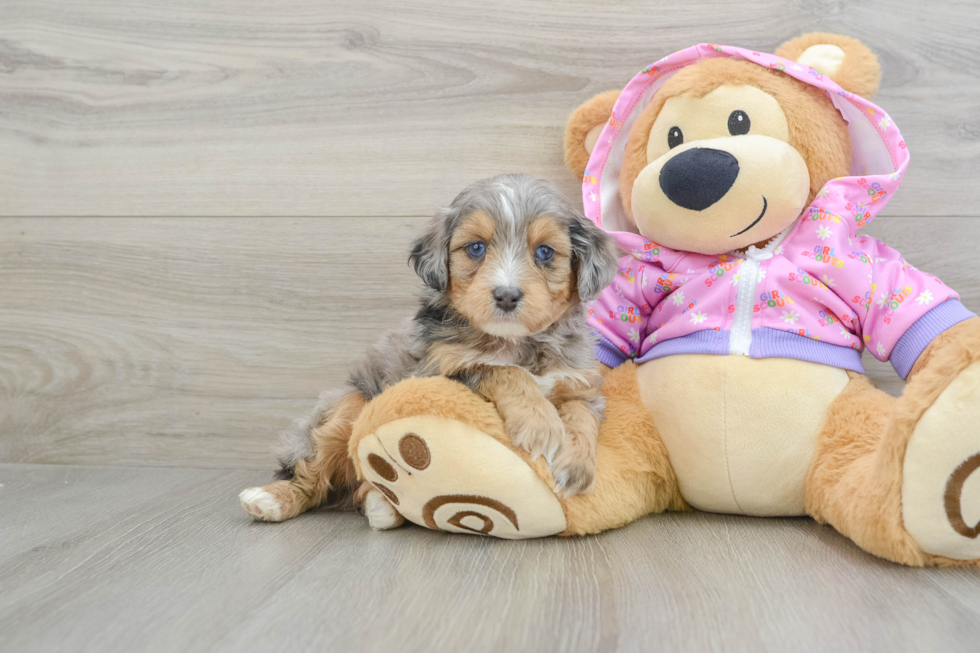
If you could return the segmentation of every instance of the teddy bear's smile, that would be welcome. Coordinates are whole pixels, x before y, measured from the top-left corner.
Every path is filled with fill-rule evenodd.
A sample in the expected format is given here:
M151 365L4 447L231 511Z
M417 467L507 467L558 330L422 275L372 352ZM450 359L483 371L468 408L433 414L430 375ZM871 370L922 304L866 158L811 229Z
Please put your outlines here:
M763 198L763 208L759 216L749 225L741 231L731 236L732 238L736 237L745 233L751 229L762 220L763 216L764 217L768 207L768 203L764 195Z

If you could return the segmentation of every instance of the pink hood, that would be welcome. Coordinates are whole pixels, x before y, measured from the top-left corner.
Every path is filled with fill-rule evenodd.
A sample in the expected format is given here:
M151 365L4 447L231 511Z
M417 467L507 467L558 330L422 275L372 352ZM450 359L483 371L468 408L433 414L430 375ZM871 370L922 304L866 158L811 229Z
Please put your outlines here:
M877 358L891 361L903 378L930 341L943 330L972 315L958 301L958 296L934 277L911 267L897 252L873 238L855 234L885 206L899 186L910 159L898 127L880 107L845 90L813 68L767 54L736 47L702 44L671 54L643 70L625 86L595 146L582 182L585 214L616 238L622 250L632 253L621 260L619 276L592 305L590 323L604 337L596 353L602 362L614 366L631 357L640 361L681 353L744 354L755 358L790 357L863 372L859 356L867 343ZM829 181L793 224L763 250L750 249L746 255L711 256L671 250L636 234L623 209L618 178L631 125L668 78L683 67L714 56L740 59L777 70L824 91L848 123L853 151L851 175ZM744 284L746 271L754 281Z

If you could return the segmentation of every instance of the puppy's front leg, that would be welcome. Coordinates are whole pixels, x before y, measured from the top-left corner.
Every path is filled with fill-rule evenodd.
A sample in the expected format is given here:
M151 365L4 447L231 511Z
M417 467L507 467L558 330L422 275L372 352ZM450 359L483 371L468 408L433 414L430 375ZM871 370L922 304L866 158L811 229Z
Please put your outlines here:
M597 464L596 447L604 406L604 399L597 395L565 400L558 404L558 412L563 422L566 435L551 464L551 469L556 482L556 491L564 492L565 496L593 492Z
M507 431L514 445L525 448L535 458L543 454L550 463L566 435L562 420L555 406L543 396L534 377L524 369L517 367L490 367L483 372L476 391L494 403L504 422Z

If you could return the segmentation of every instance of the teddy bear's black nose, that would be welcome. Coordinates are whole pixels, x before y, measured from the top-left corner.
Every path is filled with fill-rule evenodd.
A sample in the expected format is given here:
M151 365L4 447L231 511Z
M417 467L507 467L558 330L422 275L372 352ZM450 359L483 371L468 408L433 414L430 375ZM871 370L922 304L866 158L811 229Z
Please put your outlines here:
M706 148L692 148L672 157L662 168L660 174L660 186L667 197L677 205L692 210L701 211L709 207L721 199L733 185L739 173L739 164L735 156L722 150Z

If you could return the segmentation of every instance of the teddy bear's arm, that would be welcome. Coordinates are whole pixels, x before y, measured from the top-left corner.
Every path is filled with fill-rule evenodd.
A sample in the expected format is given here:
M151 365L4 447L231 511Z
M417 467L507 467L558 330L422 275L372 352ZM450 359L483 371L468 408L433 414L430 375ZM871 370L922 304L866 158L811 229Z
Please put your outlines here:
M972 317L954 325L936 336L920 354L908 375L908 380L930 365L940 351L962 340L966 334L976 332L980 326L980 318Z
M590 306L589 324L603 337L595 353L602 364L613 367L638 354L641 346L649 336L654 309L666 297L665 293L647 293L655 287L654 280L667 274L657 262L643 261L631 255L620 260L620 272L609 287L604 290Z
M829 263L825 279L838 295L846 300L854 312L851 318L860 322L855 331L860 334L871 354L882 361L890 361L898 374L904 379L927 346L952 326L975 315L959 303L959 295L933 275L918 269L907 261L894 249L879 240L861 234L848 239L848 261L841 261L842 269L831 269L834 265ZM865 261L863 271L858 264ZM840 315L845 322L849 317Z

